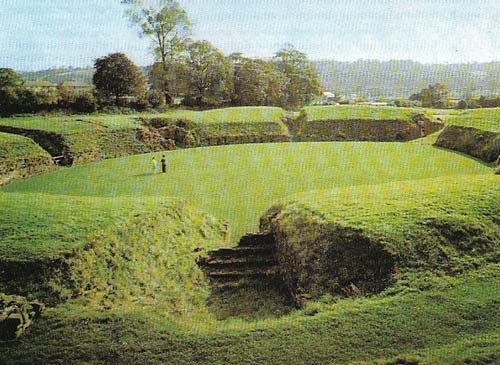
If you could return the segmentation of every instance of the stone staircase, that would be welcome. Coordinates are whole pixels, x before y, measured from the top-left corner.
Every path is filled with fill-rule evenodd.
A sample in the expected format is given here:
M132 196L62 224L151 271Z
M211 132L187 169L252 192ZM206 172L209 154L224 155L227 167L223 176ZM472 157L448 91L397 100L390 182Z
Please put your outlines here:
M229 289L234 289L254 285L275 287L281 285L280 272L275 254L276 246L273 236L265 233L251 233L242 237L237 247L229 248L222 248L208 252L208 256L198 260L198 265L202 268L209 279L213 287L220 290Z

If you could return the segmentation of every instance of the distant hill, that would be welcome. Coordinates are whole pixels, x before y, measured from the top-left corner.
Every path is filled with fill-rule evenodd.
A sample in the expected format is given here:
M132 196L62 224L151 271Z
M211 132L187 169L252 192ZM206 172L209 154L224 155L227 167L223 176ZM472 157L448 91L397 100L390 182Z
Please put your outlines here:
M74 82L78 84L92 84L93 69L92 67L80 68L71 68L57 68L45 70L29 72L20 72L21 76L27 81L46 81L52 83L70 82Z
M317 66L324 89L330 91L344 95L354 94L370 98L386 97L391 98L408 96L431 84L439 82L446 84L452 92L453 96L460 98L470 95L482 95L500 94L500 62L464 64L423 64L412 61L389 61L361 60L354 62L343 62L328 60L312 62ZM92 80L93 70L90 66L86 68L61 68L30 72L21 72L22 77L30 81L45 81L56 83L67 81L72 81L79 84L90 84Z
M439 82L447 85L455 97L463 97L469 95L488 95L500 93L500 62L464 64L423 64L412 61L387 61L363 60L352 62L326 61L314 61L320 75L324 89L332 92L346 95L355 94L373 98L384 96L391 97L408 96L431 84Z

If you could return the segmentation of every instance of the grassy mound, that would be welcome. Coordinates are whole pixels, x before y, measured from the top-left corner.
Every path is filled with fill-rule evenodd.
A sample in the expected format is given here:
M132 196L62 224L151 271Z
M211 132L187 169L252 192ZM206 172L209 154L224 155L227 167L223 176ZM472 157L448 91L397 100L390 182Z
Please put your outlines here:
M262 229L273 233L278 243L278 256L288 285L299 303L308 298L317 298L326 293L341 294L380 292L391 284L395 275L408 270L437 270L452 274L477 267L489 261L498 261L500 250L500 178L494 175L478 177L471 176L433 179L374 186L361 186L322 192L311 192L297 196L283 204L272 207L262 219Z
M237 321L211 321L205 318L181 318L175 322L163 314L161 308L141 307L102 312L71 304L49 309L43 317L34 324L30 333L18 342L0 344L0 362L9 364L48 363L124 363L223 365L250 364L259 365L376 364L411 364L414 359L420 364L494 364L500 345L500 283L498 279L500 270L497 264L465 277L428 281L426 290L410 290L396 295L341 300L335 303L325 300L286 317L252 323Z
M281 108L269 107L237 107L204 111L172 110L158 117L147 118L145 122L158 129L165 138L174 140L179 146L204 146L230 144L274 142L282 142L290 140L287 129L283 122L284 112Z
M486 109L464 110L447 111L439 117L448 125L436 141L436 146L442 147L465 153L480 159L486 162L496 162L500 157L500 108L490 108Z
M125 115L94 115L90 116L78 116L44 117L40 116L8 118L0 119L0 131L24 135L33 139L53 156L64 156L64 164L80 163L94 161L102 159L147 152L163 149L165 146L160 136L142 126L134 117Z
M245 233L258 230L259 217L277 200L290 195L315 189L331 189L336 187L366 184L377 184L386 182L468 174L492 174L492 170L474 160L427 145L392 143L293 143L240 145L180 150L167 152L167 174L152 175L151 155L141 155L77 166L11 184L3 189L10 192L28 192L101 197L150 197L173 196L182 198L212 215L230 221L233 240L237 241Z
M500 156L500 133L497 133L471 127L465 127L453 125L446 127L442 133L439 136L435 144L437 146L442 147L464 153L490 163L499 160Z
M306 107L302 113L302 124L296 128L297 139L305 141L408 141L423 137L433 133L442 128L442 124L434 122L421 110L408 108L376 107L370 106L326 106L324 107Z
M500 108L486 108L484 109L460 110L449 110L443 112L445 113L439 117L447 124L463 127L469 127L489 132L500 133Z
M13 180L27 177L35 174L52 170L54 166L51 156L30 139L25 137L4 133L0 133L0 186Z
M115 301L168 302L171 309L188 308L190 302L202 300L206 290L201 272L195 264L197 247L208 248L221 245L226 235L224 226L209 216L198 213L180 202L166 199L114 199L58 196L39 194L10 194L0 193L0 236L0 292L23 295L50 303L82 295L104 305Z

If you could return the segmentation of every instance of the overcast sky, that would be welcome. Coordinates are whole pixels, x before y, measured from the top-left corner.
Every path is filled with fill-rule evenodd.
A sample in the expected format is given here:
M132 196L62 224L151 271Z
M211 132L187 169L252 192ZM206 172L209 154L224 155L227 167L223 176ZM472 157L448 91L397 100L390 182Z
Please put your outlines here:
M207 39L226 53L240 51L250 56L271 57L283 44L291 43L314 59L356 60L361 59L410 59L427 63L444 63L500 61L500 0L291 0L180 0L194 24L193 35L195 39ZM138 33L123 15L124 9L119 0L0 0L0 67L12 67L19 70L43 69L56 66L91 66L95 58L117 51L126 53L138 64L145 65L151 62L148 40L139 38Z

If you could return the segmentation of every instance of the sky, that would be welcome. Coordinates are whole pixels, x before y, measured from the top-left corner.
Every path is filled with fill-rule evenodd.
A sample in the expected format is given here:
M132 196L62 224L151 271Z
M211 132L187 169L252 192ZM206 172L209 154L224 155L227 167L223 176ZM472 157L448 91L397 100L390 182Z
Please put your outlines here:
M390 60L395 59L413 60L425 63L459 63L500 61L500 0L242 0L179 0L193 23L193 39L207 39L225 53L242 52L248 56L269 58L285 44L292 44L298 49L308 54L311 59L329 59L343 61L366 59ZM0 0L0 67L10 67L20 70L36 70L64 66L91 66L96 58L114 52L124 52L140 66L152 63L149 39L139 37L139 33L124 16L124 7L119 0Z

